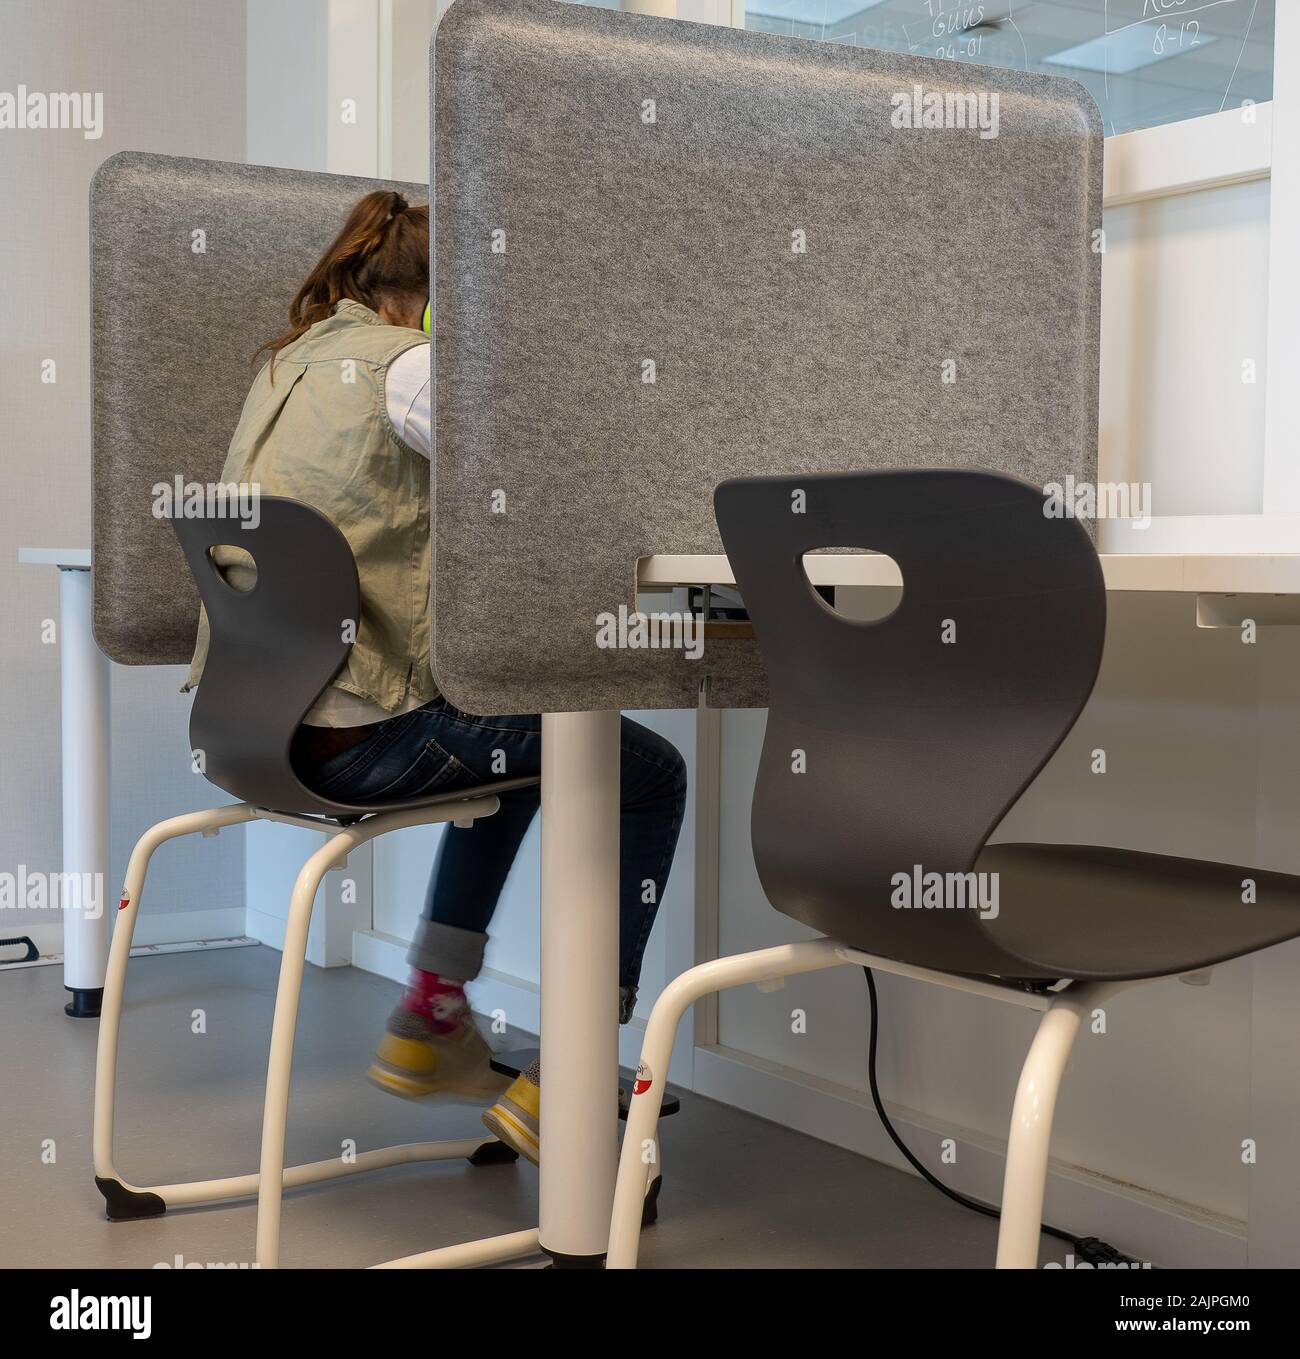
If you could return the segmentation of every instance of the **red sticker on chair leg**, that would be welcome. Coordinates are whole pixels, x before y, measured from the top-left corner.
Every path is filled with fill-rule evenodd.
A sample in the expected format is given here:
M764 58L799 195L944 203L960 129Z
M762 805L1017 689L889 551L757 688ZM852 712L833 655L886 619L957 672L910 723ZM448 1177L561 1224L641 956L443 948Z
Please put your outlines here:
M653 1083L653 1076L649 1067L643 1062L639 1061L633 1088L633 1096L641 1095L650 1089Z

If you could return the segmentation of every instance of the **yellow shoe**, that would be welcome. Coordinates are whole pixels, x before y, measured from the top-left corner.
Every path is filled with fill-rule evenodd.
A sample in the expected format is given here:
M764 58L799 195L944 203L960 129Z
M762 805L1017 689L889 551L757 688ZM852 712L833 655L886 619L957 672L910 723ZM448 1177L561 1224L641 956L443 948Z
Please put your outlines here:
M535 1061L516 1078L509 1088L482 1117L483 1124L500 1140L535 1165L539 1164L540 1070L540 1063Z
M493 1099L506 1088L507 1079L490 1069L492 1051L468 1014L450 1033L436 1033L427 1017L399 1007L391 1014L367 1078L382 1090L406 1098L422 1098L437 1095L458 1097L476 1103Z

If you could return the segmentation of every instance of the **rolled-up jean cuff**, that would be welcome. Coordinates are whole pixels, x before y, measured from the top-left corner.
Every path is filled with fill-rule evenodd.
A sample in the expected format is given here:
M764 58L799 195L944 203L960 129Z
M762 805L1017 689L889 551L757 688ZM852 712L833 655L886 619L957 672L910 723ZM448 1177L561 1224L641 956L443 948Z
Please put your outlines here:
M488 937L486 933L427 920L421 917L407 955L408 964L420 970L463 981L474 980L481 971Z

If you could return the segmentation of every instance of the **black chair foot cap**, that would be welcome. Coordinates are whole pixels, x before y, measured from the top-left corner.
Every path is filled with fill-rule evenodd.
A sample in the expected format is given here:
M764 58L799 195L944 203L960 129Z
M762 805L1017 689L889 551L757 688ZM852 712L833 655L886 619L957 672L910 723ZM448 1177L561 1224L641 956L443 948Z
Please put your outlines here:
M557 1269L591 1269L596 1270L605 1268L605 1254L591 1255L568 1255L551 1251L544 1247L540 1247L542 1251L551 1257L551 1264L546 1268Z
M652 1225L658 1220L658 1202L663 1179L662 1175L658 1175L651 1183L643 1203L643 1210L641 1222L642 1229Z
M101 1015L103 987L82 989L69 988L72 998L64 1007L66 1016L76 1018L95 1018Z
M96 1176L94 1182L106 1201L106 1218L111 1221L121 1221L160 1216L166 1212L166 1202L155 1193L127 1189L119 1181Z
M518 1153L504 1142L493 1140L486 1141L476 1148L473 1154L466 1158L469 1164L476 1167L482 1166L515 1163L519 1158Z

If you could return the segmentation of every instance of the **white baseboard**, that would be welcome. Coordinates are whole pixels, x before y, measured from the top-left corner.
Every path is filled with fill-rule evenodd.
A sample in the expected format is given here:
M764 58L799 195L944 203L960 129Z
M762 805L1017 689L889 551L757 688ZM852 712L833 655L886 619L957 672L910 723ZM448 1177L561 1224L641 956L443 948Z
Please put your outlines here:
M186 912L144 912L137 918L132 947L232 938L245 934L245 911L242 906ZM15 913L14 919L0 926L0 936L7 937L30 935L42 957L63 954L63 925L58 921L24 926Z
M348 966L352 962L344 946L338 946L336 951L331 952L331 943L336 944L341 934L329 918L329 909L314 911L309 931L306 961L310 964L324 968ZM261 943L282 953L287 929L287 918L254 908L250 906L246 912L246 933Z
M246 921L245 930L250 936L269 947L282 952L287 923L283 918L249 907L246 911Z
M353 966L398 982L405 981L407 972L405 957L409 944L395 936L376 931L358 931L353 932L352 953Z
M1044 1219L1079 1236L1097 1235L1126 1253L1161 1267L1246 1267L1246 1223L1209 1214L1192 1205L1165 1198L1134 1186L1118 1184L1090 1171L1054 1161L1050 1163ZM695 1049L694 1092L914 1174L883 1131L868 1095L720 1045ZM994 1203L1000 1200L1006 1141L934 1122L925 1115L886 1103L898 1134L940 1180L968 1196ZM957 1165L939 1165L928 1152L944 1136L958 1142Z
M245 911L243 906L208 910L157 915L145 912L138 917L132 941L134 945L167 944L202 939L217 939L245 935Z
M19 937L26 936L32 939L42 957L61 955L63 946L63 932L61 924L57 923L25 926L19 922L0 927L0 937ZM9 947L3 951L6 957L17 957L16 949Z

